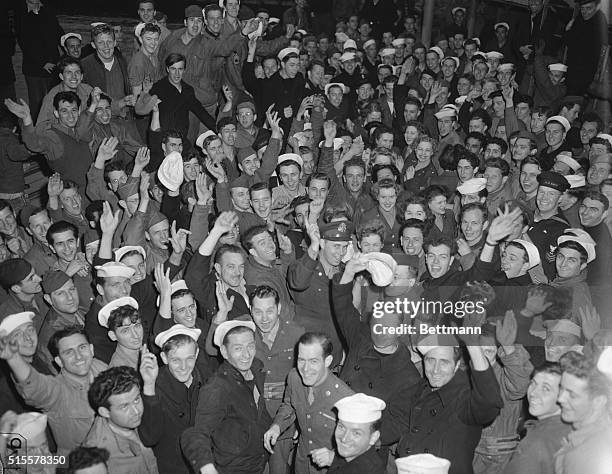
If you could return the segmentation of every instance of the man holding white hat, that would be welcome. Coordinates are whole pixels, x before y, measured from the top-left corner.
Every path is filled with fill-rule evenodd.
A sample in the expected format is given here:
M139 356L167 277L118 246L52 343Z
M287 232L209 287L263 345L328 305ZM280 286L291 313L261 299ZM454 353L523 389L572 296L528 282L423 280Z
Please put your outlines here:
M251 321L234 320L221 323L214 332L214 343L219 347L224 360L216 374L200 391L200 401L196 412L194 425L183 432L181 439L181 447L192 468L201 473L236 472L262 473L266 465L268 457L262 443L264 433L271 423L271 418L267 410L264 396L264 374L262 361L256 359L255 324Z
M380 437L380 428L382 413L386 406L385 402L381 399L361 393L357 393L337 401L335 405L338 410L338 420L334 434L337 453L327 473L332 474L384 474L386 470L386 464L376 451L374 447Z
M460 368L461 351L459 347L459 341L453 335L434 333L425 336L416 346L423 357L425 378L417 390L411 410L403 425L402 420L396 419L389 420L389 425L395 424L395 430L388 430L382 433L383 443L399 438L397 452L400 457L410 454L429 453L450 460L452 468L451 473L455 474L472 472L472 461L475 449L480 439L482 428L495 419L503 405L499 387L493 370L489 363L479 342L479 336L464 336L471 363L471 369L469 373Z
M190 467L183 457L180 444L180 437L183 431L193 426L201 388L206 381L198 369L197 361L200 352L198 346L201 331L196 328L189 328L180 324L176 324L155 336L155 345L161 349L160 355L164 366L158 369L155 357L147 351L143 353L140 365L140 372L143 378L143 396L144 412L139 432L148 445L152 445L161 473L189 474Z
M0 358L5 360L11 371L16 384L17 390L27 404L48 414L49 423L58 447L58 454L67 455L69 451L81 444L91 427L94 419L94 413L90 406L87 396L87 390L96 375L106 369L107 365L94 358L93 350L86 333L80 328L74 327L55 332L49 344L49 349L61 371L58 376L45 375L34 369L20 353L18 344L4 336L0 338Z

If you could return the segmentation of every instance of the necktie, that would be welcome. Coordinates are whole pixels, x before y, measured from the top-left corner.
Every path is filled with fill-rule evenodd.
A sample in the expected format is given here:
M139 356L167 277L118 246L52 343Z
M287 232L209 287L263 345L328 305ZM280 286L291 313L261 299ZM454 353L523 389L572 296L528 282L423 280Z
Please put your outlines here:
M313 387L309 387L307 399L307 400L310 406L311 405L314 403L314 394Z

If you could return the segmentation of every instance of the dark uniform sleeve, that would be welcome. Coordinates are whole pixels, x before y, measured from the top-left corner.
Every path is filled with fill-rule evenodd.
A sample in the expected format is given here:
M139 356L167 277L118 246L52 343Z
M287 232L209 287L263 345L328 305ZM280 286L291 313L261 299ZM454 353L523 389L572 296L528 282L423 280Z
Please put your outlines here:
M469 396L459 414L459 417L462 422L468 425L484 426L490 423L498 416L501 409L504 405L501 395L499 386L492 368L489 366L488 370L482 371L470 370L471 387Z

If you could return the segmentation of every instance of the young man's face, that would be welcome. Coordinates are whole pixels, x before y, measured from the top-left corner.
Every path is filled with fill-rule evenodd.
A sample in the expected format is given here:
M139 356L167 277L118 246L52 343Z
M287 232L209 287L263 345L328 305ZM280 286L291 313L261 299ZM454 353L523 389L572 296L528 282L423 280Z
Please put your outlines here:
M75 188L68 188L63 190L60 194L59 199L63 208L68 214L73 216L77 216L81 215L82 209L82 198L77 189Z
M240 5L240 4L238 0L226 0L225 4L226 14L232 18L237 18Z
M102 295L105 304L122 297L129 296L131 291L131 283L129 278L116 276L117 277L110 277L104 278L104 283L101 285L97 285L97 289L100 295Z
M185 61L179 61L166 68L169 80L172 84L177 85L181 83L185 70Z
M590 140L597 135L598 131L598 126L597 122L589 122L585 121L582 125L580 131L580 137L582 145L588 145Z
M581 223L584 227L592 227L598 225L606 216L605 204L600 201L588 197L583 200L579 209L579 215Z
M466 159L460 159L457 164L457 173L459 178L462 183L470 179L472 179L477 169L471 166L473 165Z
M203 26L203 17L191 17L184 20L188 35L192 37L196 37L201 34Z
M365 173L363 168L359 166L348 166L344 174L344 180L350 192L355 193L360 192L363 187L365 180Z
M13 330L9 335L9 342L17 344L19 354L24 357L32 357L36 353L38 340L37 330L31 321L26 323L22 324Z
M541 173L541 169L538 165L534 164L525 164L522 168L520 173L519 182L521 187L526 194L530 194L535 192L538 188L537 176Z
M75 334L62 338L58 341L58 355L54 360L62 369L71 374L82 377L88 375L93 359L93 347L82 334Z
M145 279L146 277L146 263L143 257L140 253L136 253L132 255L124 256L121 260L121 262L134 270L134 275L130 278L130 282L134 284Z
M557 275L562 278L565 278L577 276L586 267L586 263L581 263L581 254L576 250L568 248L562 248L557 251L556 262Z
M168 137L166 142L162 144L162 149L164 153L164 156L166 156L173 152L177 152L182 154L183 150L183 142L181 138Z
M110 338L126 349L133 350L137 350L141 348L143 341L143 327L140 318L133 323L129 318L125 318L123 322L113 331L109 331Z
M402 248L405 253L409 255L421 255L423 249L423 245L424 239L423 232L418 228L410 227L406 227L403 232L400 241Z
M250 209L250 201L249 192L248 188L240 187L232 188L230 192L231 194L232 201L235 207L241 211L245 211Z
M159 45L160 35L156 32L146 32L141 35L142 46L144 51L148 54L153 54L157 49Z
M435 247L430 245L426 252L426 264L431 276L434 278L438 278L444 276L448 271L454 259L451 255L451 249L446 245L440 245Z
M298 351L297 369L302 379L303 384L308 387L314 386L325 378L328 368L331 364L332 360L332 355L324 357L323 349L320 343L316 342L310 344L298 344Z
M564 372L561 377L559 396L558 403L561 407L561 418L564 422L575 425L580 425L581 422L592 421L594 407L593 400L590 394L587 380L579 378L577 376Z
M144 408L139 386L134 385L129 391L121 394L111 395L108 400L110 406L108 409L104 408L99 409L105 418L108 418L111 423L120 428L127 429L135 429L139 427L144 412Z
M301 173L298 167L294 165L290 165L288 166L281 166L279 170L279 176L281 180L283 185L290 191L295 191L298 189L301 175Z
M17 284L20 293L26 295L34 295L39 293L42 291L41 284L42 278L36 274L33 268L28 275L22 281Z
M379 234L370 234L362 237L359 243L359 247L361 251L365 254L373 252L380 252L383 247L383 242Z
M529 403L529 413L536 418L543 418L556 412L559 408L557 400L559 394L561 377L557 374L545 372L538 372L532 377L527 390L527 399Z
M226 252L222 257L220 262L215 264L215 269L223 282L231 287L236 288L242 283L244 272L245 261L244 256L240 253Z
M78 311L79 297L78 292L72 280L69 280L61 287L53 292L49 295L53 308L60 312L67 314L74 314Z
M527 271L527 264L525 261L525 250L519 248L513 245L508 245L502 253L501 258L501 270L506 274L507 279L515 278L523 274Z
M477 138L473 137L469 137L466 141L466 148L471 152L479 156L481 155L482 151L482 143Z
M209 10L206 16L205 23L208 29L214 34L219 34L221 30L223 23L223 13L218 10Z
M194 157L191 160L183 162L183 169L186 182L187 181L194 181L197 179L198 175L201 171L201 167L198 159Z
M450 382L454 376L459 366L458 362L454 362L454 351L452 347L446 346L430 349L424 358L424 366L425 376L432 388L439 388Z
M98 104L95 110L95 116L94 118L96 122L103 125L107 125L110 123L112 116L111 110L111 106L110 102L106 99L101 99Z
M351 460L367 451L370 447L374 445L378 439L380 433L377 431L372 432L371 423L356 423L340 420L338 420L334 434L339 455L347 460Z
M76 37L69 37L64 44L64 48L68 56L72 57L76 59L80 59L81 55L82 46L82 42Z
M553 85L557 85L561 84L565 75L565 73L561 71L551 71L549 70L548 74L549 78Z
M150 241L152 246L157 249L164 250L168 248L170 226L168 220L164 218L164 220L150 227L145 233L145 237Z
M570 123L571 124L576 120L577 120L581 111L581 106L577 104L573 104L570 108L565 107L561 110L560 115L564 116Z
M477 208L463 213L461 224L461 229L464 236L468 243L473 243L478 242L482 237L484 231L489 223L484 218L483 212Z
M602 183L606 179L610 177L611 171L611 166L609 163L599 162L591 165L587 174L587 180L588 184L593 185L598 185Z
M28 222L28 229L32 236L33 235L38 242L46 244L47 243L46 236L47 231L52 223L46 210L40 212L36 214L31 215Z
M566 135L564 127L560 124L555 122L549 122L545 127L546 133L545 131L546 140L547 144L552 147L560 146L564 140Z
M101 33L95 37L93 41L93 45L99 57L104 61L109 62L113 59L114 53L114 49L116 45L116 41L113 34L109 33Z
M546 119L547 119L545 114L537 113L539 112L535 112L531 114L531 124L530 122L532 132L536 133L541 131L544 130L545 126Z
M319 199L325 200L329 191L329 187L328 186L327 181L323 180L313 179L310 183L308 189L308 195L311 200Z
M443 137L449 134L453 131L454 124L454 120L453 119L448 117L447 117L442 118L437 120L439 134Z
M227 343L221 346L221 353L228 363L240 371L244 372L249 371L256 353L256 348L254 334L251 330L243 332L235 333L227 337Z
M516 138L513 143L511 149L512 157L515 161L520 162L527 158L531 152L531 141L527 138Z
M498 168L491 167L487 167L483 176L487 179L486 188L490 194L491 193L498 191L503 187L507 180L507 177L502 176L502 171Z
M73 128L76 126L79 116L79 107L76 102L59 101L58 108L54 112L55 117L59 120L60 124L68 128Z
M15 234L17 230L17 222L14 214L11 208L7 206L5 209L0 210L0 232L8 236L11 236Z
M249 254L253 255L263 261L269 263L273 262L276 258L276 246L272 237L269 232L266 231L253 237L251 243L253 248L249 250Z
M555 189L550 188L543 186L539 186L536 197L536 201L538 209L542 212L550 212L557 209L558 203L562 193Z
M53 243L52 246L54 252L58 257L61 260L65 263L72 262L76 256L79 246L79 241L78 237L74 235L72 230L66 230L66 231L55 233L51 235Z
M192 377L193 371L195 367L199 351L198 344L194 341L188 343L184 343L174 348L167 353L163 352L160 354L163 361L168 367L169 372L175 379L181 383L187 383Z
M233 124L228 124L223 127L220 131L220 136L224 144L228 146L234 146L236 137L236 126Z
M260 190L254 191L251 194L251 205L254 211L257 215L263 219L267 219L270 215L271 211L271 192L267 189Z
M128 177L124 170L114 170L107 173L107 184L111 191L116 192L120 186L124 185L127 181Z
M348 246L352 244L349 242L338 241L334 241L322 239L321 242L321 249L322 255L326 262L335 267L339 265L346 254L348 249Z
M138 13L140 20L144 23L151 23L154 21L155 11L154 5L152 2L148 2L140 2L138 8Z
M197 312L197 305L192 294L185 294L183 296L172 298L171 303L171 312L174 322L178 324L181 324L189 328L195 327Z
M62 83L66 90L76 91L77 88L82 81L82 74L80 66L77 64L68 64L63 71L59 76L62 81Z
M262 298L255 297L252 304L251 313L253 320L259 331L265 334L269 333L275 329L278 325L281 308L279 304L277 304L273 296Z

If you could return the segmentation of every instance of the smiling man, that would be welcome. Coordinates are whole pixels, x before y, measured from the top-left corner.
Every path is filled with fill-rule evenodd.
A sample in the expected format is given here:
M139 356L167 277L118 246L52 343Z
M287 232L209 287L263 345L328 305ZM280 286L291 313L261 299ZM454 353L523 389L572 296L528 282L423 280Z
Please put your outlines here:
M46 312L48 307L42 297L41 278L35 271L30 263L25 260L16 258L3 261L0 265L0 284L8 293L8 297L0 306L0 319L8 315L25 311L30 311L37 315L34 323L38 331L43 323L43 317Z
M304 474L312 472L318 472L326 466L330 466L334 456L332 437L337 417L333 409L337 401L354 393L351 389L332 373L330 369L333 360L331 340L325 333L309 332L301 336L297 345L298 349L297 368L292 369L288 376L284 399L277 413L273 423L264 435L264 444L267 450L272 452L279 436L297 420L301 433L298 443L294 467L296 474Z

